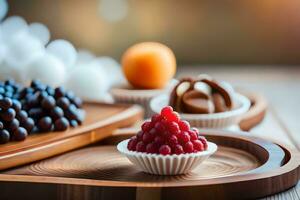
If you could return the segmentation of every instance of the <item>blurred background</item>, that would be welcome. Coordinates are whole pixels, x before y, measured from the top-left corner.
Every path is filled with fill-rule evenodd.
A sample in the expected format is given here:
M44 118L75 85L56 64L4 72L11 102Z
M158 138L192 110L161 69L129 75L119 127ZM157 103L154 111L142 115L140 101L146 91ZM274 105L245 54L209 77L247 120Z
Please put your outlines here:
M64 0L9 0L9 15L21 15L29 22L42 22L50 28L52 39L59 38L67 39L77 47L91 50L97 55L109 55L118 60L126 48L137 42L146 41L156 41L164 43L173 49L180 65L219 64L226 64L293 65L300 64L300 1L292 0L244 0L240 1L224 0L220 1L202 0L187 0L183 1L161 0Z

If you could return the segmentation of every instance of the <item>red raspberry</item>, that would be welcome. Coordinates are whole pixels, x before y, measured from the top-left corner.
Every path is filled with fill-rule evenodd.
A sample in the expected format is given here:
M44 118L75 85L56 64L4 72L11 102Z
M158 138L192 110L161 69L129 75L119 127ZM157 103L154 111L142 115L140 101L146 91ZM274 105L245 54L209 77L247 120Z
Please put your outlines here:
M149 153L154 153L152 154L157 153L158 153L158 148L157 144L152 142L152 143L147 144L146 148L146 152Z
M193 141L192 141L194 149L196 152L199 151L203 151L204 150L204 146L200 140L195 140Z
M136 136L137 136L138 141L141 141L144 133L142 132L144 131L139 131Z
M142 138L143 142L147 144L153 141L156 133L156 131L153 127L150 131L151 132L146 132L144 133Z
M168 139L168 142L169 146L174 147L178 144L178 140L176 136L175 135L171 135Z
M190 130L190 126L188 122L184 120L182 120L178 122L178 124L180 128L180 130L185 131L186 131Z
M184 152L183 147L180 145L178 144L174 147L173 152L178 155L180 154L183 154Z
M161 115L167 119L167 121L173 121L178 122L179 120L179 116L177 112L173 112L173 108L169 106L164 107L161 111Z
M171 154L171 148L167 145L162 145L159 149L159 153L163 155L166 155Z
M146 150L146 145L142 142L144 141L141 141L137 143L136 147L136 151L141 152L145 152Z
M161 122L156 122L155 126L153 127L160 133L161 133L165 131L165 127L163 123Z
M179 125L175 122L173 121L171 122L169 122L168 125L168 130L173 134L178 134L180 131Z
M192 129L198 136L200 134L198 129L196 128L192 128Z
M135 151L136 149L136 145L138 141L137 137L136 136L132 136L134 137L131 137L127 145L128 150Z
M184 151L187 153L193 153L194 151L193 143L189 141L190 142L185 143L184 146Z
M182 133L178 134L178 139L181 144L184 144L190 141L190 137L188 133L189 132L183 131L185 132L180 132Z
M144 132L148 132L152 127L151 126L151 122L149 121L147 121L143 123L141 127L141 128L143 131Z
M204 136L200 136L199 139L202 143L204 147L204 151L205 149L206 151L208 146L206 138Z
M162 107L161 114L161 115L165 117L172 113L173 112L173 108L171 106L167 106L163 108Z
M156 136L154 140L154 142L160 145L164 143L165 142L164 137L160 136Z
M151 118L151 122L154 124L157 122L161 121L163 118L160 114L154 114Z
M198 137L197 133L193 130L189 130L188 132L190 136L190 139L191 141L199 139L198 138Z

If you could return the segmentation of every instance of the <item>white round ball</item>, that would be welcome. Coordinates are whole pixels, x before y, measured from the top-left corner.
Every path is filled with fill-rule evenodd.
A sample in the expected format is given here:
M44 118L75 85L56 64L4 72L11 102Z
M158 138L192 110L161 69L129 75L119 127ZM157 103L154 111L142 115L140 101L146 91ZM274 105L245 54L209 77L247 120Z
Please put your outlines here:
M68 68L74 65L76 61L77 57L77 52L73 45L69 42L65 40L59 39L60 40L55 40L49 43L46 49L48 53L49 53L55 56L62 61L65 65Z
M28 26L26 21L22 17L18 16L12 16L7 18L2 22L1 26L3 37L6 40L8 40L18 34L23 31L28 31Z
M1 28L0 31L0 65L2 63L5 57L6 53L6 45L3 40L2 35Z
M48 29L44 24L38 23L31 23L28 28L29 28L29 33L35 37L44 45L45 45L49 42L50 38L50 33Z
M14 78L15 80L15 76L14 69L10 67L8 67L6 63L2 62L0 65L0 80L4 81L10 78Z
M32 62L26 67L26 77L28 81L32 80L33 79L38 79L42 81L44 83L54 87L63 84L65 80L66 74L65 69L63 64L59 59L54 56L50 54L45 53L44 55L36 59Z
M30 62L37 57L41 56L44 52L44 47L40 41L32 36L25 32L21 33L23 34L19 34L10 41L7 44L6 59L5 57L7 64L13 67L21 67L25 65Z
M101 65L108 75L109 74L110 74L109 79L110 77L110 84L111 86L121 84L125 82L125 78L122 71L120 64L117 61L110 57L104 56L102 57L100 57L96 58L94 62L100 63L98 64Z
M85 100L103 100L107 94L108 87L107 85L106 76L105 74L101 74L97 68L95 67L87 67L81 66L83 67L78 67L72 70L72 71L68 77L68 78L65 85L67 89L74 91L74 93L80 97Z
M85 64L91 61L95 58L95 55L89 51L87 50L79 49L77 55L76 65L79 64Z

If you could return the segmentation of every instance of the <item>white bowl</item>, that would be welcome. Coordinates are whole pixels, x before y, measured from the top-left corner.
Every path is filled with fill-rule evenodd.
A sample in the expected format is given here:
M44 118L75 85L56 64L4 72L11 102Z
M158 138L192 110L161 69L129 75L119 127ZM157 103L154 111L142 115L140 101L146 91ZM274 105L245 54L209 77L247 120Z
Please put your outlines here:
M192 127L204 128L225 129L234 125L238 125L241 119L242 115L246 113L249 109L251 105L250 99L240 94L236 93L233 96L233 100L235 108L229 111L219 113L203 114L193 114L179 113L181 119L188 121ZM162 108L168 105L169 101L169 95L159 95L151 100L150 105L151 110L155 113L160 113Z
M116 103L139 104L144 108L145 112L145 117L151 117L152 113L149 104L152 98L158 96L162 94L169 94L172 89L178 82L176 79L172 79L169 84L165 88L161 89L135 89L128 85L120 86L122 87L112 88L110 92L114 99Z
M132 151L128 150L127 145L130 139L128 139L119 143L117 146L118 151L124 155L134 164L143 171L147 173L159 175L170 175L185 174L191 171L211 155L217 150L217 145L208 141L208 146L207 150L201 152L184 154L176 155L167 155L151 154L139 152Z

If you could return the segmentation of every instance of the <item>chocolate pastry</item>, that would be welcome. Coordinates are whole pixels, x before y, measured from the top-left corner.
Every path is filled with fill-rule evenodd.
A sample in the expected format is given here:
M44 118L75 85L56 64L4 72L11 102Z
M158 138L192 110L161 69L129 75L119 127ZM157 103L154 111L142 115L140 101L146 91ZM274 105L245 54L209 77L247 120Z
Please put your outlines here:
M202 114L224 112L233 109L233 105L231 97L228 91L208 76L200 77L198 79L186 78L181 79L177 85L176 85L171 93L169 105L173 107L175 111L185 113ZM211 90L209 93L205 91L200 90L195 87L197 83L203 83L207 85Z

